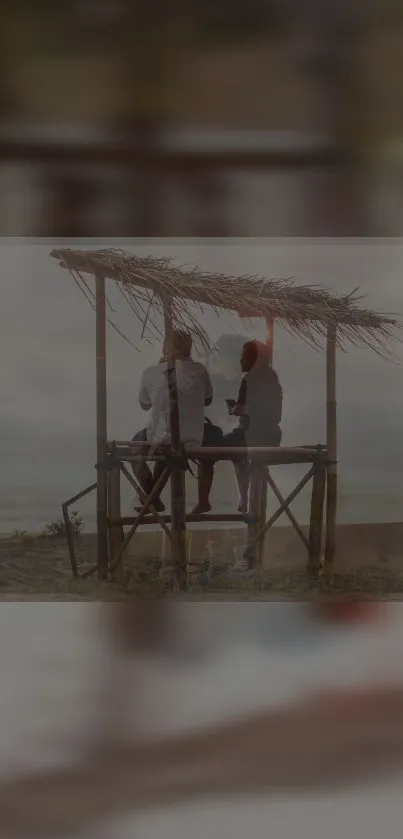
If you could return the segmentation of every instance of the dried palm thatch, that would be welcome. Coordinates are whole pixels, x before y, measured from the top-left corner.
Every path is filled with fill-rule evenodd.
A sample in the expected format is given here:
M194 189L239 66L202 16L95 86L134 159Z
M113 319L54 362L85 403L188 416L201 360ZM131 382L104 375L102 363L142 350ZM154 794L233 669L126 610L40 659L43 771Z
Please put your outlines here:
M173 323L185 326L197 336L205 347L209 347L209 340L197 318L206 305L217 311L224 309L237 313L244 319L273 317L282 321L288 330L317 347L330 324L337 326L338 343L341 347L347 342L367 345L380 354L390 350L392 340L396 337L398 326L394 318L361 307L357 290L346 296L338 297L321 286L297 285L290 279L265 279L255 275L233 277L222 274L207 273L197 267L191 268L177 267L170 258L140 257L128 252L115 249L88 250L56 249L50 255L59 260L61 266L68 270L93 305L94 293L84 274L99 275L114 280L143 327L142 334L148 326L160 335L159 330L153 319L153 312L163 310L164 301L171 301Z

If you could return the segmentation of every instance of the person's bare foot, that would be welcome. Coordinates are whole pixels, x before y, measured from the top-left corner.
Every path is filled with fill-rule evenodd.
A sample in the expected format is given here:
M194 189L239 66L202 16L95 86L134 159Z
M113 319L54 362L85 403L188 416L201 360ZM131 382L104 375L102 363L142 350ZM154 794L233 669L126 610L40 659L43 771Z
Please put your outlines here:
M193 509L192 511L192 515L199 515L206 514L211 511L211 506L208 502L203 504L199 502Z

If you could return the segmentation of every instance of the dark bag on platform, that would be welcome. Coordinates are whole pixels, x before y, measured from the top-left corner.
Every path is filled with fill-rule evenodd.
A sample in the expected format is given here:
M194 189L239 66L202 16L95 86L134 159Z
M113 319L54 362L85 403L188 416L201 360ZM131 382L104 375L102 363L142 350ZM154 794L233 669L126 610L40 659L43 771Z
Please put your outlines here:
M204 427L203 446L210 447L218 447L224 445L224 435L222 430L219 426L215 425L205 416L204 423Z

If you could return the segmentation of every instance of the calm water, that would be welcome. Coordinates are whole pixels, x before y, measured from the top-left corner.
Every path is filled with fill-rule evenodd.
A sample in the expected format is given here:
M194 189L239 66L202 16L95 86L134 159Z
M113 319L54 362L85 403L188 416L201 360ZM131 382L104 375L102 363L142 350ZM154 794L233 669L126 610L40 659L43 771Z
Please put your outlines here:
M84 488L88 479L82 483L71 481L70 490L67 485L58 486L56 482L53 486L18 486L0 492L1 532L8 533L22 529L37 533L48 523L62 519L61 503L76 491L72 487ZM389 522L401 521L403 513L403 495L388 496L379 494L367 494L357 495L345 493L339 495L339 522L345 524L356 523ZM96 526L95 493L74 506L84 517L84 527L87 532L94 532ZM293 509L301 523L309 522L309 491L302 498L293 502ZM222 502L218 496L219 486L215 491L214 512L232 512L236 510L237 496L235 487L231 486L233 501ZM130 515L134 498L129 490L123 493L123 515ZM273 495L268 498L268 510L274 512L279 505ZM190 507L195 500L195 490L191 485L187 500ZM283 517L278 520L278 525L288 524L288 520ZM228 487L229 481L222 477L221 486Z

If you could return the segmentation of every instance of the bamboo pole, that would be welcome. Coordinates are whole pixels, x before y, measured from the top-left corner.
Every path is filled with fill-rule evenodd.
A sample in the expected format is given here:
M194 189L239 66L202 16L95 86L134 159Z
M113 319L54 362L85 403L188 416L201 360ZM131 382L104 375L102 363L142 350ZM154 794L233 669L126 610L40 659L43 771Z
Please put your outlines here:
M77 560L76 559L74 543L74 538L71 525L69 513L69 508L72 504L81 499L97 488L97 483L93 483L62 504L62 509L66 535L72 571L74 577L78 576Z
M181 591L186 591L187 583L186 527L186 503L185 472L178 463L174 461L171 468L171 504L172 556L175 567L178 585ZM164 317L165 339L167 352L170 419L171 447L173 458L180 458L182 453L180 435L179 409L173 335L171 301L164 301Z
M210 514L193 514L191 513L186 516L186 521L191 523L214 522L245 523L248 519L247 515L240 513ZM168 514L162 514L158 516L152 515L143 516L141 524L146 525L161 523L161 521L167 524L171 523L171 516ZM110 525L114 526L118 524L125 526L133 525L137 520L139 516L128 516L110 520Z
M118 464L110 469L108 473L108 519L109 549L110 561L113 562L114 558L118 555L124 540L124 534L121 520L121 476L120 465Z
M320 569L320 561L322 544L323 524L324 505L326 486L326 464L321 456L315 465L315 469L313 477L311 503L309 538L308 551L309 551L308 566L308 574L316 577ZM322 447L318 445L318 455Z
M253 555L249 554L250 563L254 564L261 565L263 561L265 542L265 533L264 526L266 522L267 500L267 484L264 470L261 464L251 464L250 477L248 515L247 540L247 544L256 544L256 549ZM257 544L255 537L259 532L261 536Z
M282 464L309 463L315 462L317 458L317 445L289 447L275 446L245 448L241 447L205 447L189 445L184 445L184 452L190 460L204 461L215 460L232 460L237 458L241 455L253 460L263 459L268 463L274 465ZM142 452L149 447L149 443L138 442L117 445L116 452L120 461L131 462ZM146 455L146 459L150 461L164 461L171 451L169 446L165 445L160 447L153 452Z
M106 371L106 310L105 277L97 273L96 278L96 403L97 425L97 570L99 579L105 579L108 572L108 545L107 506L108 492L107 465L106 461L107 453L107 394Z
M333 569L336 547L337 484L337 425L336 402L336 329L335 325L329 325L327 335L327 373L326 377L327 393L327 449L328 455L327 478L326 517L326 529L325 560L324 567L326 579L330 581L333 575Z
M256 502L259 508L259 524L256 532L262 532L262 537L259 543L258 552L258 564L260 568L263 564L265 549L266 531L264 531L264 526L266 522L267 508L268 486L265 471L261 470L260 474L256 476ZM271 367L273 363L274 339L274 318L268 317L266 319L267 334L266 339L266 345L268 349L268 360Z
M78 571L74 545L74 541L71 524L69 516L68 507L67 503L64 503L62 506L63 517L64 521L66 537L67 541L71 565L73 577L78 578Z
M269 361L271 367L273 363L274 337L274 333L275 319L273 318L267 317L266 320L267 333L266 344L268 348L269 352Z
M95 482L84 489L69 499L64 503L67 508L93 491L97 488L97 483Z

